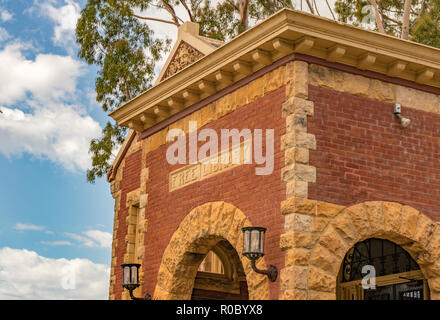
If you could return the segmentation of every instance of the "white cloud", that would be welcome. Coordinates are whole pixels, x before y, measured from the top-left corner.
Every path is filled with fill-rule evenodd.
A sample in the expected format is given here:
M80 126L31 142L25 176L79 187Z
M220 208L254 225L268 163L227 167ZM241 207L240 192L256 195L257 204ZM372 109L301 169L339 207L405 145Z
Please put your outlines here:
M57 246L70 246L73 244L69 241L41 241L40 243L44 245Z
M110 270L108 266L101 264L97 264L87 259L57 259L47 258L39 255L35 252L22 249L14 249L6 247L0 249L0 299L49 299L47 300L56 299L62 300L71 299L108 299L109 276Z
M85 95L87 98L88 105L87 108L88 111L91 111L95 109L100 109L101 107L96 100L97 96L96 92L95 90L91 88L87 88L85 92Z
M22 231L30 230L37 231L41 231L45 230L45 228L44 226L40 226L32 224L26 224L19 222L15 225L14 229Z
M81 245L88 247L94 247L111 248L112 244L112 234L98 230L90 230L82 232L83 235L73 233L65 232L65 236L77 241Z
M65 0L64 5L59 7L55 7L53 1L46 1L38 4L39 10L41 14L48 17L55 23L53 40L54 44L66 47L70 47L74 43L75 37L75 33L76 25L77 21L80 16L80 6L72 0Z
M7 40L11 37L9 33L4 28L0 27L0 42L3 42Z
M5 9L1 8L0 9L0 19L2 22L6 22L12 19L13 18L13 14L12 14Z
M73 106L60 105L55 106L58 108L50 108L39 107L35 109L34 113L26 113L16 108L12 109L3 107L0 116L0 152L7 156L15 156L24 153L28 153L41 159L48 159L53 162L60 164L67 169L73 171L78 169L85 170L89 167L91 159L88 153L89 143L91 139L99 136L101 130L99 124L89 116L79 114Z
M32 224L27 224L19 222L14 226L15 231L16 230L21 231L44 231L44 233L49 234L53 234L53 232L49 230L45 227Z
M112 244L112 234L98 230L90 230L83 232L85 235L92 239L101 247L107 248L111 248Z
M23 99L29 94L38 101L57 100L66 100L66 98L72 97L76 87L78 77L83 74L83 70L84 64L76 60L69 56L65 56L49 54L38 54L34 60L29 60L23 55L23 51L27 48L25 44L17 42L7 44L0 52L0 70L2 70L2 75L0 78L0 104L10 104Z
M96 243L92 240L88 238L77 234L66 232L65 231L64 235L80 243L80 245L83 245L87 247L92 247L96 246Z
M70 57L50 54L38 54L34 60L29 60L23 55L23 51L29 48L24 44L15 42L7 45L0 53L0 69L2 73L0 80L0 104L9 105L19 103L28 107L29 111L17 108L1 107L0 122L0 153L9 157L28 153L40 159L48 159L53 162L60 164L68 170L86 170L90 165L90 157L88 153L90 139L98 137L101 133L101 129L98 123L86 114L85 108L73 104L78 93L77 86L77 79L83 72L83 64Z

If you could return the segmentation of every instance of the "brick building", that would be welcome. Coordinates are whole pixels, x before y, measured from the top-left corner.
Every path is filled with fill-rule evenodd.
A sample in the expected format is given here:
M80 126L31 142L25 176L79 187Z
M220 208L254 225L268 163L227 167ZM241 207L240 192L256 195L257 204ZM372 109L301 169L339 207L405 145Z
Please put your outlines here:
M130 131L108 174L115 206L110 293L110 299L129 299L129 293L122 288L122 263L140 263L140 287L133 292L138 296L149 293L156 299L428 299L440 299L440 98L440 53L437 49L291 10L284 9L225 44L199 36L197 23L186 23L180 27L177 41L155 85L111 114L118 124L129 127ZM224 150L240 150L240 163L215 164L194 160L190 136L204 131L220 136L223 129L251 131L255 146L258 130L262 131L263 155L270 151L268 129L273 131L273 165L270 174L255 174L265 164L243 161L246 148L245 138L237 145L209 153L209 157L222 157ZM250 260L243 256L243 226L266 227L265 255L257 261L257 268L265 269L270 265L276 266L279 273L275 282L253 271ZM167 153L179 138L167 139L167 134L180 131L184 140L186 163L169 163ZM366 289L361 286L365 265L374 267L376 289ZM206 140L198 136L195 146L200 151ZM400 114L395 115L397 105L401 106Z

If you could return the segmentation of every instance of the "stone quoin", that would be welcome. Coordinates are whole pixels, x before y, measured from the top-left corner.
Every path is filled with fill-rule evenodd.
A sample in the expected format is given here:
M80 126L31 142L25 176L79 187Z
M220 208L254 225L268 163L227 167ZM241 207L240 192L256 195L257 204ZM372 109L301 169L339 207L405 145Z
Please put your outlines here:
M155 85L110 114L118 124L131 128L107 176L115 203L110 287L109 299L130 299L129 293L122 288L122 263L140 263L139 286L133 293L139 297L151 294L153 299L410 299L440 299L440 50L289 9L284 9L226 43L199 36L198 24L187 22L179 28L178 38ZM244 161L248 148L242 136L225 157L223 148L207 149L206 157L231 160L231 154L241 155L239 162L204 163L196 152L208 142L204 139L195 139L190 147L190 136L196 131L207 130L221 138L221 130L273 130L273 145L262 144L261 155L267 155L273 146L273 165L270 174L258 175L255 170L265 166L255 161ZM250 260L242 256L243 240L242 227L257 226L266 228L265 253L256 263L258 269L266 270L270 264L278 267L278 278L273 282L253 269ZM167 153L175 141L168 140L169 132L178 132L184 139L185 162L167 161ZM375 289L362 288L365 264L375 269ZM401 104L401 114L412 121L405 129L394 113L394 104Z

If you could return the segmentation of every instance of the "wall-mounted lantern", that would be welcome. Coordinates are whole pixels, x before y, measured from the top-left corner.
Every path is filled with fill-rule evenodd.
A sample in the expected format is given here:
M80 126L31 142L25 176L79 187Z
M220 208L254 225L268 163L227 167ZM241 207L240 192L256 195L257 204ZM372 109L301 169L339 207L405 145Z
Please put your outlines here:
M137 264L130 263L128 264L122 264L121 266L123 270L123 281L122 285L125 289L129 290L130 296L132 300L151 300L151 296L147 293L144 298L140 298L136 297L133 295L133 291L140 285L139 282L139 269L141 265Z
M271 264L267 270L261 270L257 269L256 264L256 260L264 256L264 245L266 228L260 227L242 227L243 235L243 255L247 257L251 262L253 270L257 273L263 274L267 275L270 281L273 282L277 280L278 271L276 267Z

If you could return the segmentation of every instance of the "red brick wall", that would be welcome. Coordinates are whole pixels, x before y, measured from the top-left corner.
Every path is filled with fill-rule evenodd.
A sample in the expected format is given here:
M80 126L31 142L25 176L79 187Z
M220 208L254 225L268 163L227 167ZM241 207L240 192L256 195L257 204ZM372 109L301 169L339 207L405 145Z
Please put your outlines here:
M185 216L194 208L208 202L219 201L224 201L232 204L241 210L253 224L269 228L266 235L266 264L275 264L280 270L284 264L284 256L280 250L279 239L284 227L284 219L280 214L280 202L285 199L285 186L281 181L281 169L284 165L284 152L280 150L281 135L285 134L285 120L281 114L281 105L285 100L285 86L247 105L239 108L233 112L201 128L211 128L217 130L220 137L220 129L263 129L263 137L266 129L275 129L275 143L274 170L271 175L259 176L255 175L255 168L262 165L242 165L169 193L169 173L183 165L169 165L166 159L166 151L169 144L160 147L147 155L147 167L149 167L149 178L146 191L149 195L149 200L146 209L146 217L148 221L148 226L145 238L145 257L142 263L145 276L145 284L144 291L153 294L156 285L157 273L162 260L162 256L172 236ZM134 183L125 180L132 177L130 171L134 170L139 177L139 167L128 167L128 160L124 169L124 186L131 189L139 186L139 180ZM125 217L127 210L121 210L125 203L125 189L121 201L120 222L119 229L126 230ZM121 283L120 270L116 268L118 274L115 286L116 300L121 298ZM279 292L279 281L270 285L270 298L277 299ZM124 255L125 247L122 231L117 250L118 259Z
M345 205L350 205L370 200L378 200L393 201L412 206L436 220L440 220L440 116L402 106L402 114L413 121L408 128L402 129L397 118L393 115L393 104L373 100L314 86L309 86L309 99L314 101L315 109L314 116L308 118L308 132L316 135L317 147L316 151L310 151L310 165L317 167L317 176L316 183L309 184L309 198Z
M116 299L121 299L121 295L123 290L122 285L122 269L120 266L124 261L124 255L126 252L126 246L125 239L127 232L126 218L128 214L128 209L126 206L126 194L140 187L141 161L141 157L142 155L141 150L137 151L137 152L125 157L125 164L123 168L123 175L120 184L121 193L120 208L118 215L119 225L117 231L117 243L116 254L117 260L115 268L116 284L114 288Z

